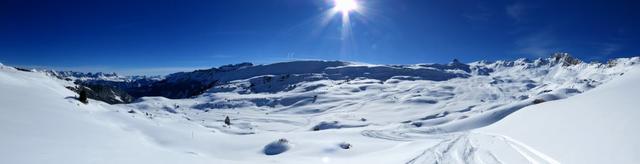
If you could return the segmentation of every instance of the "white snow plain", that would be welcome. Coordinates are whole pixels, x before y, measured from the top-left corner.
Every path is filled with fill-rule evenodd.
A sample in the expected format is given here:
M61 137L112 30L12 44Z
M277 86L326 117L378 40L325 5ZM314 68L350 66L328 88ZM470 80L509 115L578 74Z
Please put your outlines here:
M145 97L132 104L111 105L93 100L87 105L75 100L76 94L64 87L75 85L41 72L23 72L7 66L0 66L0 163L71 163L324 163L638 163L639 142L637 130L638 102L633 101L640 88L637 83L640 79L639 58L617 59L615 65L581 63L567 66L526 60L470 63L471 67L493 69L492 73L481 75L475 72L463 77L440 81L422 80L404 76L396 76L388 79L360 78L345 80L326 78L326 74L292 74L285 78L281 75L259 75L217 86L197 97L186 99L168 99L160 97ZM227 126L222 122L227 115L231 118L231 125ZM369 66L353 65L353 71ZM419 64L405 68L422 69ZM249 84L259 84L249 90Z

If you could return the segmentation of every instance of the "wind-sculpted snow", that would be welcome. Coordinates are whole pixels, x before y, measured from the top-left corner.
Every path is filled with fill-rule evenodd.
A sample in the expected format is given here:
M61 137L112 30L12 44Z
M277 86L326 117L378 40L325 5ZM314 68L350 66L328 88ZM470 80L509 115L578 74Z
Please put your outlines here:
M495 164L512 163L524 163L547 164L559 164L560 162L536 150L508 137L499 135L476 133L462 133L464 134L452 135L447 137L441 142L425 151L416 157L407 162L406 164L448 164L471 163L478 163L482 164L487 163Z
M131 132L151 147L128 146L156 151L156 147L164 148L170 153L187 154L187 163L203 160L212 163L319 163L559 163L556 158L508 136L475 132L479 128L493 124L524 108L545 104L583 94L620 77L631 70L637 70L640 58L618 59L606 64L585 63L566 55L560 54L546 59L487 62L483 61L466 64L455 61L448 64L386 65L367 65L333 61L300 61L261 65L245 63L198 71L174 74L140 92L153 93L156 97L142 97L130 104L111 105L92 100L87 106L63 97L75 97L63 87L75 85L65 80L55 80L43 86L30 81L31 76L41 79L54 79L37 72L21 72L2 66L0 72L0 82L15 85L22 83L35 86L26 92L39 92L53 87L59 95L43 100L57 104L62 104L67 111L92 111L76 117L84 119L95 118L100 122L123 129L127 135ZM33 119L29 114L20 116L0 122L8 127L18 119ZM23 110L49 109L33 103ZM19 137L0 140L0 143L19 142ZM33 159L42 163L47 156L37 155ZM13 158L10 163L35 163ZM6 155L25 155L17 152L1 152ZM3 115L12 115L3 107ZM5 92L0 92L1 96L10 96ZM183 159L182 155L170 159ZM17 107L26 106L21 104L12 104ZM118 158L129 157L121 154ZM17 126L33 127L21 124Z

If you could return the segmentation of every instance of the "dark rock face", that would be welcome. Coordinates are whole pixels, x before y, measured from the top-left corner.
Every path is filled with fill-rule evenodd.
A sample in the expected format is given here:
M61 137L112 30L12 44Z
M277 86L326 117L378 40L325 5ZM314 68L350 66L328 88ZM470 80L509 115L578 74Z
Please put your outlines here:
M545 100L541 99L536 99L531 103L536 104L540 104L546 102Z
M102 85L81 85L78 87L69 87L68 89L80 94L84 88L84 90L88 98L105 102L111 104L115 104L128 103L133 102L134 98L126 92L116 88L108 86Z
M339 147L343 149L348 149L352 148L352 145L348 143L344 142L342 143L341 144L340 142Z
M562 64L562 66L567 66L576 65L581 63L583 62L573 57L567 53L555 53L552 58L553 60L553 62L555 62L559 64Z
M152 96L160 96L173 99L186 98L195 96L199 95L203 93L208 89L214 86L216 83L215 81L211 83L207 84L200 81L192 80L188 80L177 82L170 82L163 80L149 85L137 87L129 88L126 89L131 95L137 98L139 97Z
M29 69L17 67L15 67L16 69L17 70L25 72L33 72Z
M225 73L253 67L253 63L239 63L241 64L226 65L216 68L207 69L190 72L181 72L168 75L166 78L160 81L156 81L145 85L137 85L132 87L128 87L124 89L134 97L159 96L175 99L183 98L187 98L199 95L216 85L223 78Z

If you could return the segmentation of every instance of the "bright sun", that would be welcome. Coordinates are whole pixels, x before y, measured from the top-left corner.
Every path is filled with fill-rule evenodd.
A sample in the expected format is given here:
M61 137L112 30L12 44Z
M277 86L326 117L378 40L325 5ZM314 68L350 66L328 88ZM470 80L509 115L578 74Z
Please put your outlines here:
M357 10L359 6L356 0L334 0L335 4L335 8L344 13L347 13L354 10Z

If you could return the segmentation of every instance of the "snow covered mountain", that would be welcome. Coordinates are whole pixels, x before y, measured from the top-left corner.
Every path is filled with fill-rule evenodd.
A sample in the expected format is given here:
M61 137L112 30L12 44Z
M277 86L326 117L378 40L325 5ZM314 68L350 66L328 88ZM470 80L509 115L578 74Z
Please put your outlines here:
M96 85L118 88L138 98L134 103L113 105L93 100L85 105L74 99L76 94L64 87L77 87L74 83L43 72L23 72L7 66L0 66L0 128L7 135L0 136L0 145L7 145L0 152L0 163L162 163L301 163L431 163L602 163L601 156L593 155L599 153L615 156L620 163L633 163L640 160L632 154L638 152L635 132L628 133L623 129L638 129L632 120L639 115L631 110L639 104L632 101L640 71L640 57L617 59L605 64L583 62L563 53L544 59L488 62L482 61L465 64L455 60L448 64L375 65L336 61L298 61L261 65L244 63L197 71L172 74L160 79L143 84L128 81L90 80ZM591 130L598 134L582 140L571 140L588 134ZM611 115L604 107L614 107L617 114ZM615 140L594 144L598 138ZM624 128L612 127L624 123ZM574 147L558 146L565 143ZM230 124L224 123L227 116ZM600 148L611 151L605 153ZM589 122L596 119L601 122Z
M122 82L131 82L139 80L143 80L156 81L163 79L161 76L121 76L116 73L92 72L87 72L65 71L59 71L47 69L35 69L15 68L27 72L42 72L49 75L49 76L53 76L57 78L69 81L78 81L82 82L99 81Z

